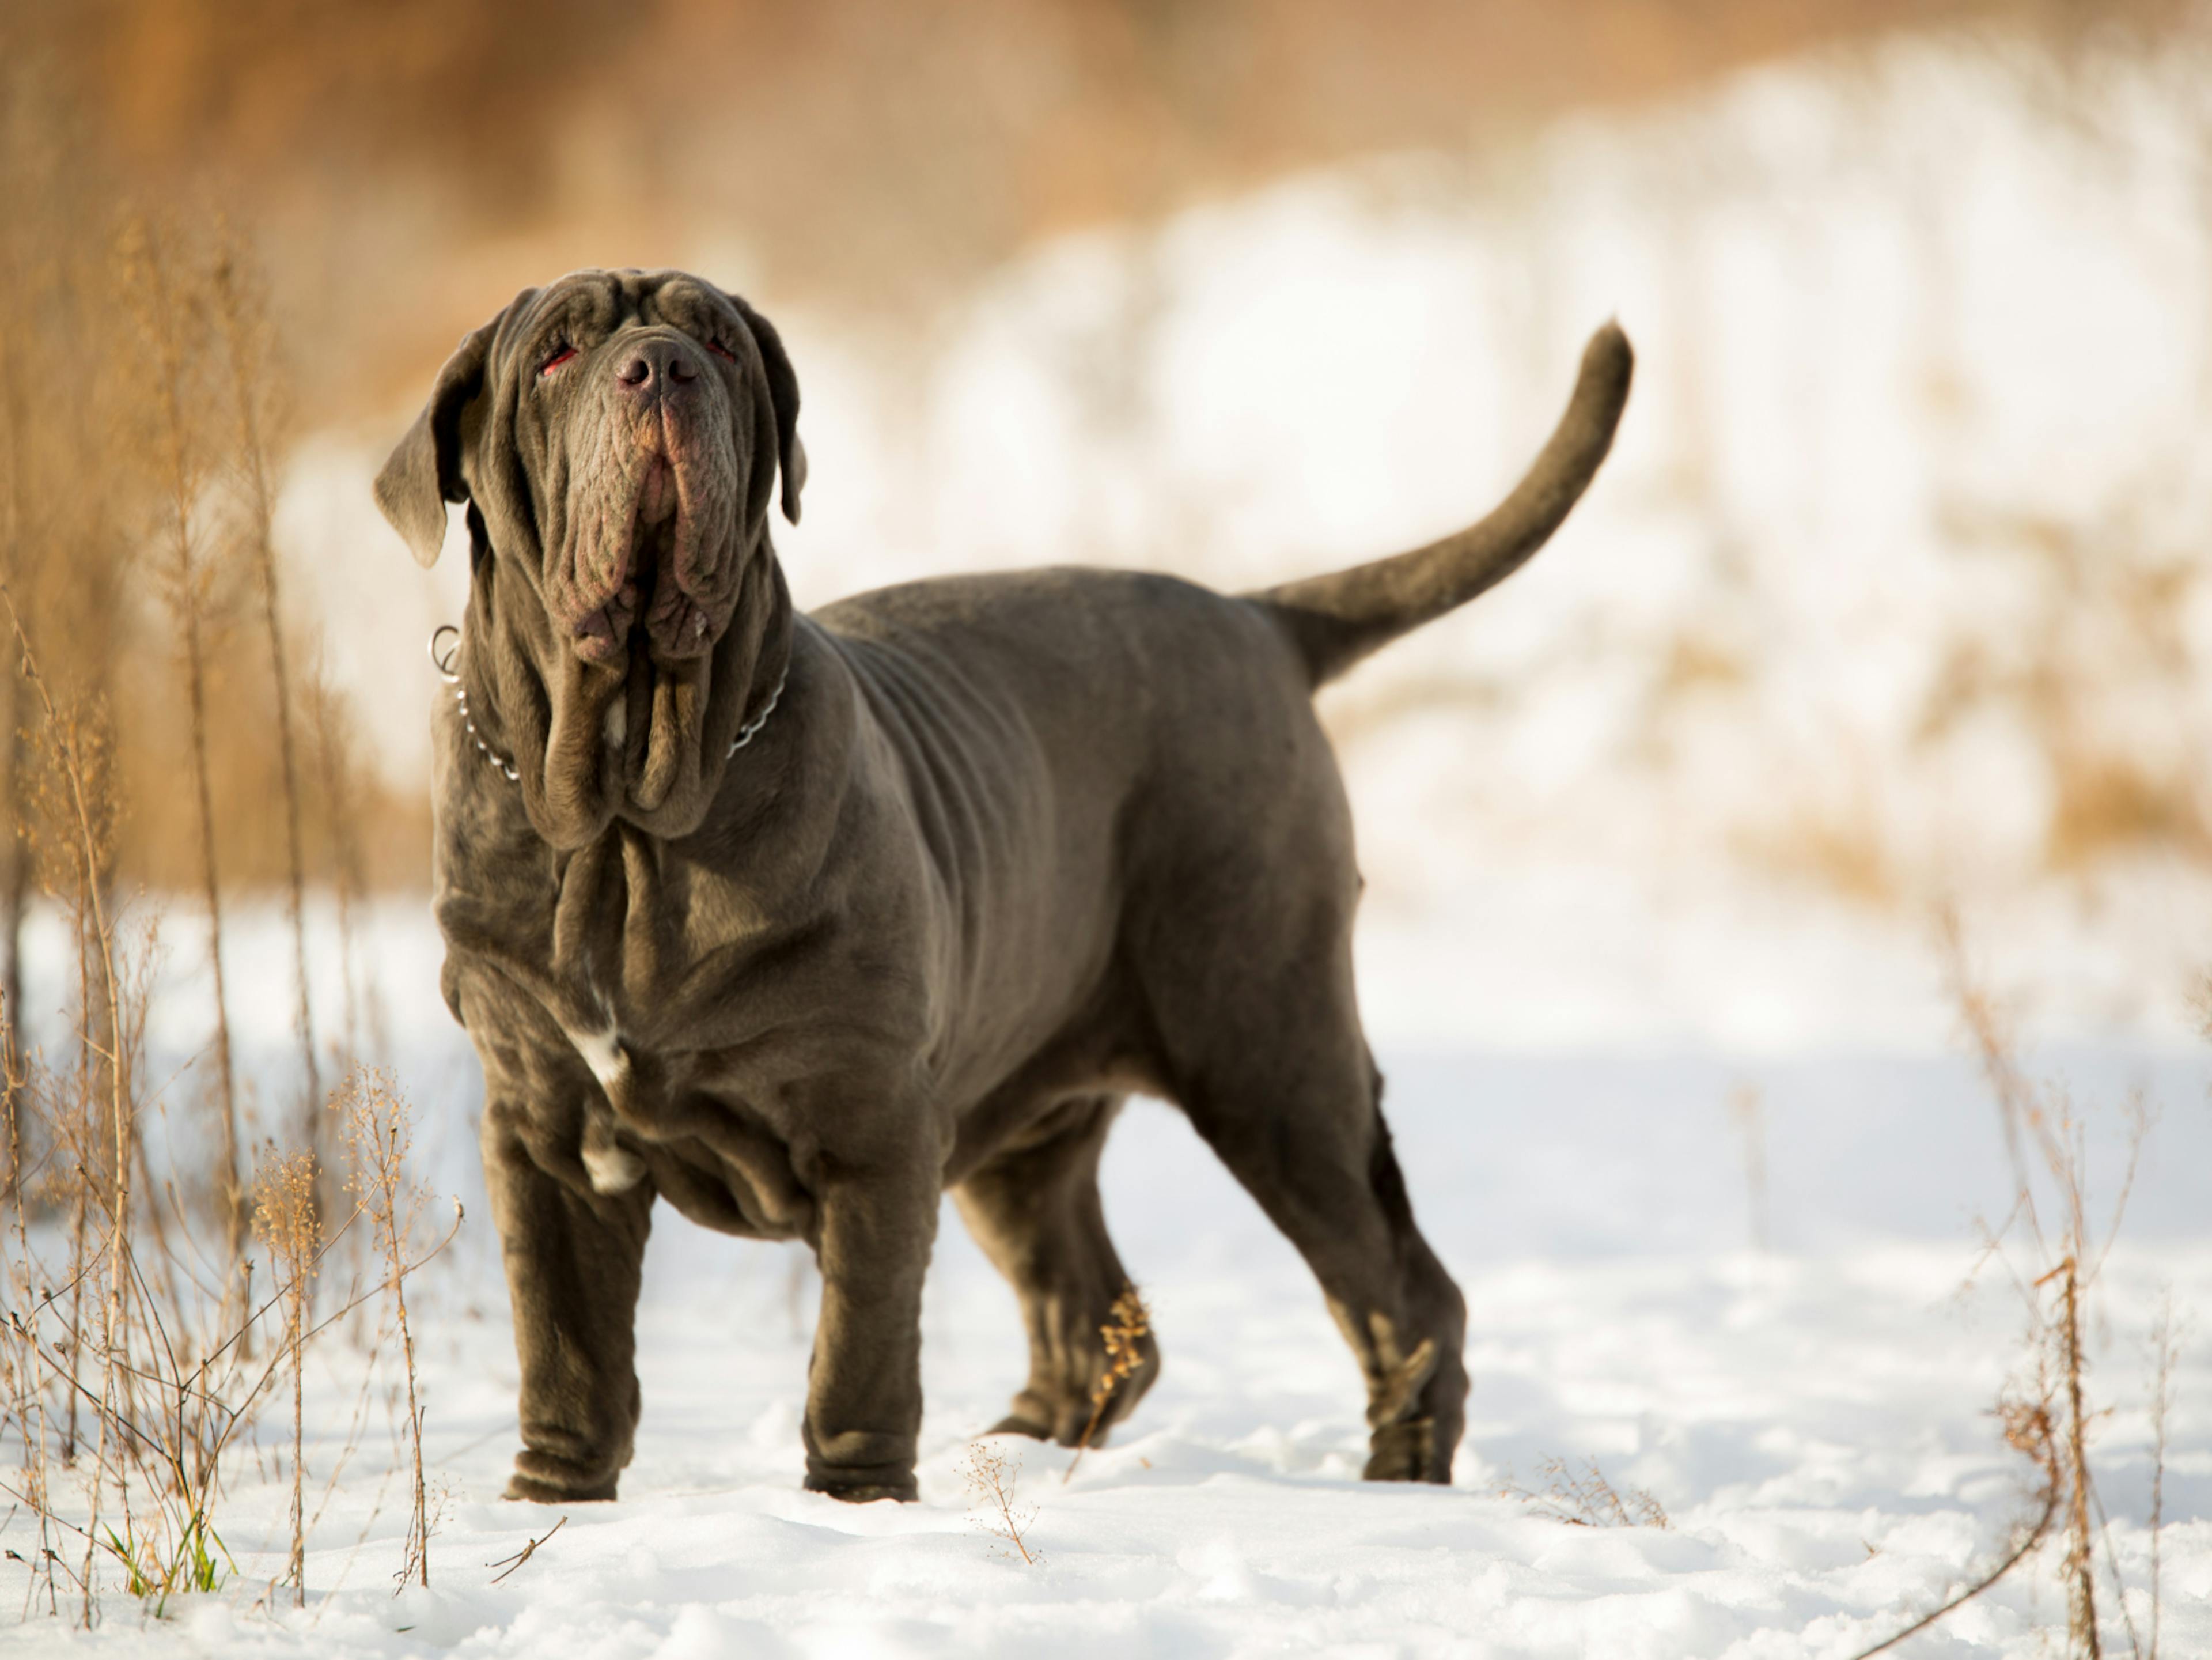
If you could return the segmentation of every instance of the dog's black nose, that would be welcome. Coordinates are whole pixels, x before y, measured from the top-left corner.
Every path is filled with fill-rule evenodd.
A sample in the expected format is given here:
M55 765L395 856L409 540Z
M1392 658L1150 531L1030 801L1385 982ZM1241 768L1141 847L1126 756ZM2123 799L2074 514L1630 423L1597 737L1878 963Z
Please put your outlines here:
M616 379L629 391L640 394L663 392L672 386L684 386L696 380L700 368L696 357L681 341L659 337L643 342L619 359Z

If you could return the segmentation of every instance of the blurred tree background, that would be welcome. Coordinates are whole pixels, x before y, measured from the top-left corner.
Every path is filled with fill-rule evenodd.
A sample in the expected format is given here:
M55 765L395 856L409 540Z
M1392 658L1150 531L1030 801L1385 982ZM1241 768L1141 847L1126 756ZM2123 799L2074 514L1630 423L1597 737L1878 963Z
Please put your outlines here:
M53 143L69 198L63 234L97 237L106 201L212 198L247 210L273 273L307 422L383 409L486 311L487 289L542 280L574 247L692 246L713 234L743 241L763 287L868 307L923 311L1038 240L1083 226L1151 218L1294 171L1375 151L1464 145L1580 106L1622 105L1806 46L1963 18L2022 18L2059 38L2088 22L2154 24L2164 9L2136 0L1502 0L1475 6L1449 0L666 0L641 6L441 0L91 0L67 6L16 5L4 26L12 118Z

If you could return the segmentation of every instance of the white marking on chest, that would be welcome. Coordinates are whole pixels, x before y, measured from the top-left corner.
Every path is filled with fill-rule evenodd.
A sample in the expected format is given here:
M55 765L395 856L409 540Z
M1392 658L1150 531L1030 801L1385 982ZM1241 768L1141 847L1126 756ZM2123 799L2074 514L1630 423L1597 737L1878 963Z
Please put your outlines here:
M645 1164L637 1155L617 1144L614 1122L606 1109L588 1104L580 1153L592 1186L600 1195L616 1195L633 1188L645 1173ZM630 1060L620 1041L618 1029L611 1022L603 1031L581 1033L571 1031L567 1035L599 1081L611 1105L619 1113L623 1104L630 1073Z
M642 1159L610 1140L597 1145L594 1139L587 1135L581 1148L581 1157L592 1189L600 1195L610 1195L624 1192L634 1187L646 1171Z
M579 1033L571 1030L567 1035L611 1100L617 1087L627 1081L629 1073L629 1060L620 1042L618 1031L611 1025L600 1033Z

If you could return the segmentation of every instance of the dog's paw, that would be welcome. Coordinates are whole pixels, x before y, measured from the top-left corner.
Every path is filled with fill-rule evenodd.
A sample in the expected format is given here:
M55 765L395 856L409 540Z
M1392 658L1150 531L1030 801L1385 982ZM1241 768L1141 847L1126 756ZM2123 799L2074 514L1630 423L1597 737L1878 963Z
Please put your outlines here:
M1439 1461L1435 1420L1428 1416L1407 1417L1375 1430L1370 1438L1370 1456L1362 1475L1366 1481L1423 1481L1445 1485L1451 1483L1448 1453Z
M903 1503L915 1502L919 1496L915 1481L910 1475L902 1481L861 1479L850 1481L810 1472L805 1479L805 1488L847 1503L860 1504L888 1499Z
M567 1487L544 1481L518 1471L512 1475L501 1497L507 1500L534 1502L547 1505L609 1501L617 1498L617 1481L612 1479L589 1487Z

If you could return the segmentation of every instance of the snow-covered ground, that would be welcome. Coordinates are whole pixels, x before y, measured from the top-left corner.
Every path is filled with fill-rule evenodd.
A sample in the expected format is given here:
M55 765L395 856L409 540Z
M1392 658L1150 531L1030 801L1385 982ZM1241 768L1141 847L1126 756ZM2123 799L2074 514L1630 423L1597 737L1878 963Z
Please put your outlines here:
M1024 1353L1012 1301L948 1213L924 1312L927 1404L921 1504L851 1508L800 1492L799 1432L813 1285L794 1251L710 1237L664 1213L650 1252L641 1347L646 1418L620 1502L541 1512L497 1499L514 1443L514 1366L495 1255L472 1169L473 1062L436 1000L428 922L414 906L380 910L369 931L400 1073L421 1115L421 1168L470 1209L456 1250L424 1276L416 1298L433 1492L442 1495L429 1590L392 1594L405 1519L380 1401L313 1536L304 1613L267 1596L283 1562L287 1489L266 1459L240 1468L222 1516L239 1575L156 1620L118 1596L93 1637L69 1639L43 1616L0 1631L0 1649L134 1653L660 1657L835 1654L1259 1653L1838 1657L1851 1654L1981 1563L2023 1504L2021 1461L2002 1450L1989 1408L2021 1357L2021 1304L1998 1268L1973 1282L1978 1217L1997 1219L2009 1193L1998 1122L1967 1061L1935 1050L1437 1047L1376 1018L1392 1120L1419 1217L1468 1296L1474 1399L1452 1491L1377 1489L1356 1479L1365 1446L1359 1379L1302 1265L1170 1108L1134 1103L1110 1144L1104 1177L1109 1220L1153 1306L1167 1367L1132 1426L1062 1486L1066 1453L1009 1441L1034 1566L990 1535L962 1473L971 1439L1018 1383ZM2116 1197L2130 1092L2162 1107L2094 1312L2098 1470L2121 1572L2148 1584L2149 1323L2164 1296L2198 1323L2174 1375L2163 1542L2166 1652L2212 1645L2212 1238L2203 1195L2212 1146L2204 1061L2191 1049L2139 1043L2038 1052L2037 1072L2066 1080L2087 1122L2094 1204ZM261 917L236 938L240 1034L263 1103L287 1098L282 933ZM2022 1575L1954 1619L1920 1653L2039 1655L2063 1609L2051 1579ZM1553 1457L1652 1494L1670 1526L1600 1529L1567 1525L1501 1488L1543 1489ZM362 1361L341 1337L311 1366L311 1492L337 1463ZM196 1039L191 976L180 971L155 1044L165 1064ZM498 1584L499 1565L566 1514L562 1532ZM1385 938L1370 952L1371 977L1414 979ZM3 1564L0 1596L19 1608L23 1569ZM181 916L168 927L173 962L195 948ZM1460 950L1478 968L1496 947L1472 938Z

